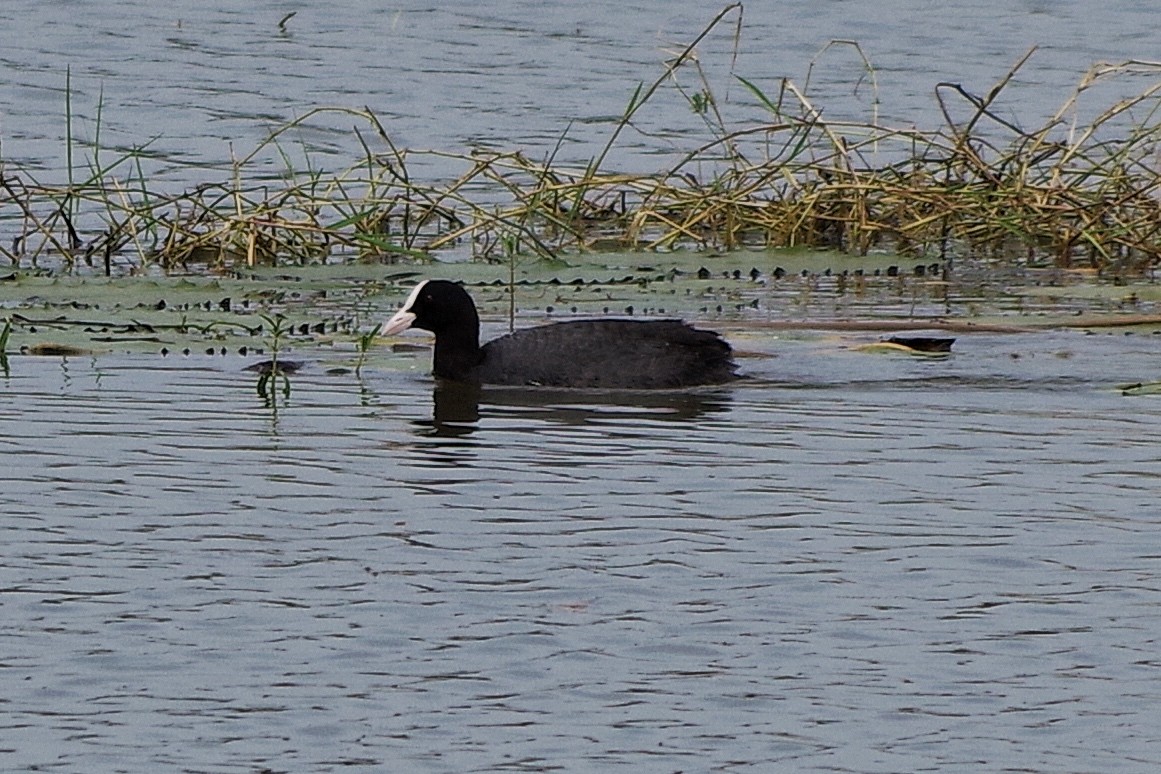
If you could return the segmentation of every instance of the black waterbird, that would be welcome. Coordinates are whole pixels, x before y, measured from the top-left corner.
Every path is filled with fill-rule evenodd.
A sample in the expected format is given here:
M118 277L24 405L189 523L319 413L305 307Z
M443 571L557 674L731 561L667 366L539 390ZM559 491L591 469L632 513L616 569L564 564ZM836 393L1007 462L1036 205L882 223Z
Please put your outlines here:
M479 345L479 317L473 299L459 284L442 280L420 281L399 311L379 329L380 335L396 334L414 326L435 334L433 373L439 379L475 385L530 386L607 389L672 389L724 383L738 379L730 345L716 332L698 329L676 319L650 320L601 319L562 322L520 330Z

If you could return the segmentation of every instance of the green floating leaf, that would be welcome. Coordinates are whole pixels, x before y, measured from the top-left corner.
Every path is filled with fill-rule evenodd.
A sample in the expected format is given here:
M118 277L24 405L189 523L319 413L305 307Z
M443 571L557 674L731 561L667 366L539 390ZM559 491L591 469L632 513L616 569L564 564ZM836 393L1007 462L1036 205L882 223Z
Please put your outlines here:
M1121 385L1117 387L1124 396L1143 396L1148 395L1161 394L1161 382L1149 382L1147 383L1140 383Z

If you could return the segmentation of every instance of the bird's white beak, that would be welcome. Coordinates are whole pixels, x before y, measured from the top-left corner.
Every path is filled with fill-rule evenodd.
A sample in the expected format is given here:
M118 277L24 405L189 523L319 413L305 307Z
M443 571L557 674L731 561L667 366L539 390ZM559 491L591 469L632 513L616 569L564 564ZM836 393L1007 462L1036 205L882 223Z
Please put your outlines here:
M424 280L416 285L398 312L379 328L379 336L393 335L406 330L413 324L416 319L417 315L411 311L428 281Z
M380 326L379 336L387 336L396 334L406 330L412 325L416 318L415 314L409 311L405 308L401 309L391 318L387 322Z

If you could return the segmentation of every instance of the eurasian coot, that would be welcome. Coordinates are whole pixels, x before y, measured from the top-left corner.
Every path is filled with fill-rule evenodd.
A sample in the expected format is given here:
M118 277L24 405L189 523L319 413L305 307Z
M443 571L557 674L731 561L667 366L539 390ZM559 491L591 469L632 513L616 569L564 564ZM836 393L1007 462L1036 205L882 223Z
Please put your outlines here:
M479 318L473 300L460 285L444 280L426 280L417 285L402 307L380 330L380 335L393 335L414 326L435 333L433 374L439 378L471 384L620 389L668 389L728 382L737 378L730 345L715 332L696 329L679 320L591 320L562 322L518 331L479 346Z

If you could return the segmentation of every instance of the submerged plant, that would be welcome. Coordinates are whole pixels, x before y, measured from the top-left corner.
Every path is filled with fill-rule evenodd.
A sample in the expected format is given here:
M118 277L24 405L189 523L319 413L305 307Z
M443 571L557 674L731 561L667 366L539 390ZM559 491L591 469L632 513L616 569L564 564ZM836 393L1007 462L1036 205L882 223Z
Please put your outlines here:
M3 328L0 332L0 368L6 377L9 375L10 368L7 353L7 349L12 327L12 323L11 318L6 318L4 324Z
M357 348L358 356L356 361L355 372L356 376L361 376L361 370L365 362L367 354L373 345L378 336L379 326L375 326L370 330L362 333L358 336L357 343Z
M256 386L257 394L266 401L268 406L276 406L279 379L281 380L283 399L289 399L291 390L289 374L298 369L298 363L280 362L279 357L283 337L289 333L286 317L280 314L271 315L259 314L270 330L270 360L260 364L257 370L259 374Z

